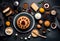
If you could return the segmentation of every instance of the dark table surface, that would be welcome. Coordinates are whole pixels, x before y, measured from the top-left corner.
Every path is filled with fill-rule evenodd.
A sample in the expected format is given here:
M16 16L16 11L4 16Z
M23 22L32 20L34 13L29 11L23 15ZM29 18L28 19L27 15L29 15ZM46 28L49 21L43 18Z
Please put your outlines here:
M31 37L31 38L26 41L60 41L60 29L57 28L54 30L51 29L51 32L48 32L46 33L47 39L44 39L40 37L36 38ZM0 30L0 36L1 34L0 39L2 41L25 41L23 40L22 40L18 37L20 37L19 35L16 40L14 37L14 34L18 32L14 29L14 31L13 35L11 36L6 36L4 33L4 29L6 28L3 29L2 27L3 31ZM33 2L37 3L42 0L17 0L20 2L20 6L24 5L22 4L24 3L28 3L29 5ZM50 3L52 7L55 6L59 6L60 4L60 0L44 0ZM39 8L40 7L42 6L38 4ZM15 0L10 0L11 1L13 2ZM9 0L7 0L6 0L8 3ZM13 25L11 26L14 28ZM59 9L58 12L60 11ZM4 1L6 1L4 0L2 0Z

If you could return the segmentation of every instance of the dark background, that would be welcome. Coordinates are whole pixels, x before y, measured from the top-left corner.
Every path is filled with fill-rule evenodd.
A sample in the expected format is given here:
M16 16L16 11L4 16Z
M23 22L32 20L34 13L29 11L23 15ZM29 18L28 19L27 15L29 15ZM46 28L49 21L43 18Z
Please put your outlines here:
M29 40L26 41L60 41L60 29L56 28L58 29L53 30L50 32L49 32L46 34L47 38L48 39L39 38L41 37L36 38L32 38ZM21 40L18 38L19 39L14 39L13 36L8 37L6 36L0 36L0 41L23 41L25 40ZM33 2L37 3L42 0L17 0L20 2L20 6L22 6L23 3L27 2L29 5ZM50 3L52 7L53 6L60 6L60 0L44 0ZM2 0L2 2L1 1L1 0L0 1L0 6L1 4L3 2L7 2L12 3L16 0ZM40 6L42 5L37 5Z

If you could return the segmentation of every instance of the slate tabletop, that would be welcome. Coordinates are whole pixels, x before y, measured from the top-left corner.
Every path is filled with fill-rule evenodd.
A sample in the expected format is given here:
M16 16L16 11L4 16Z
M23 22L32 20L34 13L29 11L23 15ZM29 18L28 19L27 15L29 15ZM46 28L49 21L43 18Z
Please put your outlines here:
M58 27L54 30L51 29L51 32L46 33L47 39L44 39L40 37L36 38L31 37L30 39L26 40L26 41L60 41L60 29ZM0 41L25 41L25 40L22 40L19 38L21 35L18 36L16 40L14 37L14 34L17 33L18 33L13 26L14 25L10 25L13 27L14 31L13 35L11 36L9 36L5 35L4 30L6 28L3 24L3 27L1 27L0 32ZM28 3L29 5L33 2L37 3L42 0L18 0L20 3L19 7L20 6L24 5L22 4L24 3ZM60 0L44 0L48 2L49 2L52 7L56 6L60 6ZM5 1L10 3L14 3L12 2L16 0L2 0L2 1L6 2ZM6 19L5 19L4 15L3 17L4 21L8 20ZM60 9L57 9L58 13L59 13L60 13L59 10L60 12ZM38 4L39 8L40 7L42 6ZM4 14L0 13L0 16ZM13 15L12 17L14 18ZM56 8L55 7L55 9L56 9ZM0 10L0 12L1 12L1 11ZM4 22L3 21L3 23L4 23ZM28 35L29 35L29 34L28 33Z

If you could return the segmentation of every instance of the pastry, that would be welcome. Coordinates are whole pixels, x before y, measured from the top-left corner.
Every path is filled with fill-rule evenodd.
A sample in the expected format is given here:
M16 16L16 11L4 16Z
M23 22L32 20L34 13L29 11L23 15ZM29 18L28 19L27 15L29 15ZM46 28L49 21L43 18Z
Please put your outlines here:
M9 11L10 9L10 7L8 7L2 11L4 12L2 13L5 13Z
M37 29L33 29L31 33L32 37L38 37L39 32L38 31Z
M43 20L39 20L39 24L43 24Z
M13 8L8 7L7 8L3 10L3 14L4 12L6 16L8 16L14 13L15 12L11 9Z
M50 26L50 21L46 20L44 23L45 26L48 27Z
M39 8L36 3L32 3L31 6L31 8L35 11L37 11Z
M42 15L40 13L36 13L35 16L36 19L41 19Z
M42 26L38 24L37 23L37 27L39 30Z
M46 12L45 11L45 9L43 8L39 8L39 12L42 13Z
M23 5L23 9L27 9L28 7L28 3L24 3Z
M12 35L13 31L14 30L10 27L7 27L5 30L6 35Z
M10 26L11 22L10 24L10 21L6 21L6 26Z
M25 16L22 16L18 18L17 21L17 26L21 29L23 30L28 28L30 25L30 19L29 18Z
M31 33L32 35L32 37L36 37L38 36L33 33Z
M6 12L6 16L7 16L11 15L13 11L11 9L7 14Z

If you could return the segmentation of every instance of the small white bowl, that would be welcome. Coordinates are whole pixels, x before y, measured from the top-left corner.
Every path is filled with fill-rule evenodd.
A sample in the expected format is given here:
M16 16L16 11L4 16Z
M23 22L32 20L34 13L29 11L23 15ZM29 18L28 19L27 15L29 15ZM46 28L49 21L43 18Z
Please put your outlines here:
M35 16L36 19L41 19L42 15L40 13L36 13Z
M57 11L56 13L56 10L51 10L51 15L56 15Z
M6 35L12 35L13 33L13 29L11 27L7 27L5 30Z

